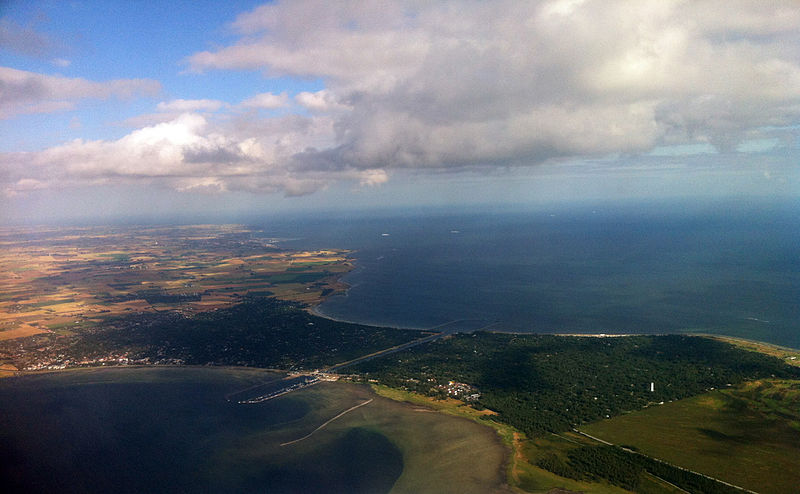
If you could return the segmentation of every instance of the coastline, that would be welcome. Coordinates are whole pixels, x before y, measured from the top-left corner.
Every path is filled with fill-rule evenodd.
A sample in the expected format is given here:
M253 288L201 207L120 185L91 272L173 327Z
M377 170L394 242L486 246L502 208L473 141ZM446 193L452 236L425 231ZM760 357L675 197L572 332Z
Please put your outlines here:
M778 344L736 336L699 332L660 332L648 333L644 332L636 333L589 333L567 332L540 332L494 329L489 329L488 332L504 334L525 335L547 335L571 337L602 338L613 338L631 336L653 336L673 334L681 334L702 337L721 341L757 352L775 356L781 358L791 365L800 366L800 349ZM336 322L403 330L434 331L441 325L429 327L403 326L391 324L385 325L334 317L324 312L321 307L330 297L343 296L348 297L351 285L342 279L357 269L364 268L357 265L357 259L351 258L350 262L353 269L343 274L334 283L344 287L343 291L337 291L321 299L318 303L311 305L305 309L309 314Z
M629 336L649 336L675 334L681 334L704 337L726 342L738 346L760 352L781 357L777 354L793 354L796 359L786 361L792 365L800 366L800 349L774 343L746 338L738 336L700 332L673 331L617 333L595 332L588 332L584 333L572 331L565 332L551 331L540 332L536 331L525 331L510 329L486 329L485 331L504 334L527 335L545 335L602 338L611 338ZM363 321L333 316L327 313L322 309L322 305L332 297L350 297L350 291L353 286L343 279L347 276L364 268L353 255L356 251L351 251L347 261L351 269L339 275L332 283L337 289L333 292L320 298L318 302L305 308L306 312L314 316L337 322L402 330L435 331L440 325L422 327L422 326L392 324L384 324L368 321ZM475 330L464 330L469 333Z
M793 366L800 367L800 349L790 347L767 342L732 336L714 334L696 333L696 335L724 342L738 347L744 349L776 357Z
M383 325L367 322L355 321L331 316L323 312L320 308L322 304L329 298L327 297L317 304L305 308L304 310L310 314L315 316L337 322L344 323L384 328L403 330L428 331L433 330L430 328L416 327L410 326L388 325ZM328 296L331 297L342 295L335 293Z
M255 367L242 365L217 365L185 364L161 364L153 363L151 364L127 364L105 365L90 365L67 367L56 369L19 370L13 371L9 371L11 374L0 374L0 380L12 377L16 377L74 372L78 372L108 369L197 369L212 369L226 371L242 371L265 372L285 375L289 375L289 371L285 369Z
M689 332L627 333L600 333L552 332L535 332L495 329L485 330L492 333L520 335L547 335L569 337L598 338L613 338L637 336L660 336L673 334L702 337L724 342L746 349L780 358L791 365L800 366L800 349L778 344L735 336L699 332L695 333ZM374 324L337 318L324 313L320 308L324 300L319 304L312 306L305 309L312 315L334 321L369 326L377 326ZM407 327L395 325L382 325L378 327L397 329L406 329L422 331L434 331L442 325L424 328L418 327Z

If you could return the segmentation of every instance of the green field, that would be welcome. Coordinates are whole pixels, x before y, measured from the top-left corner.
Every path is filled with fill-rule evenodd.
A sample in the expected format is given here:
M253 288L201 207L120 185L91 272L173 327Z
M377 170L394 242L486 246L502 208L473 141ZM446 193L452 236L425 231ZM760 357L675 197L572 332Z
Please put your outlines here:
M720 390L671 403L665 404L581 427L582 431L615 444L629 446L647 455L762 493L795 493L800 485L800 381L780 380L764 380L746 384L734 389Z
M511 451L511 456L507 466L507 481L516 491L537 494L547 494L559 489L590 494L624 494L632 492L602 479L592 480L578 480L559 476L535 465L544 456L555 454L565 458L572 451L582 446L596 446L596 442L583 436L569 432L561 434L549 434L528 440L512 427L497 421L488 419L495 416L495 412L488 410L477 410L456 399L440 399L380 385L372 385L373 389L381 396L415 405L430 407L441 413L468 419L495 429L498 435ZM682 494L687 492L644 471L635 491L639 494Z

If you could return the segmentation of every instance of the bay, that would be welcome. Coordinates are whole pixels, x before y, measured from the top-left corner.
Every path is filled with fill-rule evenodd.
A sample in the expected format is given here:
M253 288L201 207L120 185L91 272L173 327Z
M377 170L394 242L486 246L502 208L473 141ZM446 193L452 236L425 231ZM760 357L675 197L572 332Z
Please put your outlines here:
M71 370L11 377L0 380L0 439L3 445L0 469L4 492L155 492L378 493L454 492L479 493L502 491L506 450L492 429L468 420L435 413L419 413L419 407L377 396L367 386L329 381L256 404L239 404L236 399L284 377L278 373L259 369L210 367L115 367Z
M356 268L343 279L351 286L346 295L331 298L316 309L325 316L358 323L426 329L446 324L452 328L551 333L662 333L691 332L720 333L800 348L800 233L797 201L763 201L759 202L643 203L573 205L525 210L431 211L386 211L379 214L300 217L261 224L268 234L284 237L284 246L303 248L353 248Z

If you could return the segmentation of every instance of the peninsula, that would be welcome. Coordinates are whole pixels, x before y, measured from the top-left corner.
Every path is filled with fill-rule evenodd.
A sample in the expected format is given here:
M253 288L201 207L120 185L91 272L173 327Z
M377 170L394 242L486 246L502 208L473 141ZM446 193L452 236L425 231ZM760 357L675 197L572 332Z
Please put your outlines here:
M240 226L157 229L101 229L3 233L0 362L6 375L20 375L0 382L0 394L7 394L0 416L15 431L25 416L60 421L58 407L28 408L17 402L24 390L51 389L83 383L80 372L30 381L45 370L112 367L114 374L91 374L109 386L128 386L129 375L155 386L196 386L257 368L274 371L232 381L202 399L211 414L239 414L236 408L214 411L220 405L278 412L284 407L320 410L274 437L274 451L291 449L291 460L310 469L317 446L333 439L377 445L374 454L386 454L384 478L365 480L365 493L380 483L379 492L417 492L433 485L451 485L474 467L475 457L461 456L456 470L436 469L436 475L422 474L421 459L445 453L448 441L471 441L453 430L449 440L419 449L423 429L411 426L415 411L436 410L495 429L494 441L505 445L505 467L486 436L465 448L498 458L480 479L460 484L465 492L514 489L518 492L546 492L554 488L585 492L783 492L800 481L791 462L800 455L800 414L799 351L737 340L687 335L542 335L487 332L488 327L461 334L448 326L424 331L374 327L324 319L307 310L310 305L343 288L337 278L351 268L347 251L291 251ZM379 395L403 402L404 433L387 425L389 405L374 400ZM221 374L126 374L144 366L154 369L218 368ZM13 437L23 463L40 453L22 431ZM270 464L288 476L289 460L276 453ZM657 439L673 433L679 442ZM63 442L82 441L65 433ZM111 406L111 415L126 413ZM218 468L243 468L239 463Z

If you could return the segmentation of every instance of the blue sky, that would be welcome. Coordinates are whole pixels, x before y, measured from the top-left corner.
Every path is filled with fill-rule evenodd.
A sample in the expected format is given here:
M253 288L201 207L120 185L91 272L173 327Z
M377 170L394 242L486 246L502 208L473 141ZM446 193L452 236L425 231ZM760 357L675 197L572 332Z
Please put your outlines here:
M718 1L695 2L558 0L535 2L332 2L297 0L291 2L11 1L0 3L0 222L29 222L182 213L357 209L435 205L534 204L580 200L770 196L795 197L800 193L798 138L800 116L800 7L796 2Z

